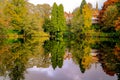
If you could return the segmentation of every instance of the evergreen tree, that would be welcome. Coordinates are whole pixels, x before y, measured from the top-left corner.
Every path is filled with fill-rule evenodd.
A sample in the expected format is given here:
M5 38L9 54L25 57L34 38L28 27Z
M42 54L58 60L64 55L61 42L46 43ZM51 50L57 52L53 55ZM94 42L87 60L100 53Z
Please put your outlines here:
M82 15L82 10L84 6L86 3L86 1L84 0L82 0L80 7L80 12Z
M54 32L52 33L59 31L58 22L58 7L56 3L54 3L53 6L51 16L51 22L53 26L52 31Z
M62 34L66 29L66 24L65 20L64 13L63 5L61 3L58 7L56 3L54 3L53 6L51 17L51 21L52 27L53 27L51 31L55 34L57 35L55 36L61 36L64 34Z
M64 16L64 12L63 5L61 3L58 8L58 25L61 32L64 32L66 29L66 21Z
M53 6L51 17L51 23L52 27L51 25L52 29L51 27L52 30L51 31L53 35L56 35L56 37L60 37L63 36L63 33L66 29L66 24L65 20L66 22L64 15L64 11L63 6L61 3L58 7L56 3L54 3Z

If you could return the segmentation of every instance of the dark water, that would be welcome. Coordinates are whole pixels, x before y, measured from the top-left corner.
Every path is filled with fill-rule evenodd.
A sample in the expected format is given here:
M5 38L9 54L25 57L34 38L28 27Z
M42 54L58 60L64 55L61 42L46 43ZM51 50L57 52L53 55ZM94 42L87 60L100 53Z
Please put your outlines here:
M57 40L49 39L42 37L42 38L22 39L17 39L11 38L7 39L3 38L0 38L0 80L120 80L120 43L119 39L103 38L88 38L72 40L68 39L61 39Z

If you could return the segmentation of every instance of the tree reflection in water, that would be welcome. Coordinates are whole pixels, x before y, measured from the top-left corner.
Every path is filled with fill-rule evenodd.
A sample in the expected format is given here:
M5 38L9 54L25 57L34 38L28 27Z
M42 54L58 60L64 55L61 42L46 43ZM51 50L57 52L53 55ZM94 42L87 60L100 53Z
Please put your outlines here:
M45 68L48 68L51 64L53 68L53 69L60 68L62 69L63 64L64 60L73 60L74 63L79 66L81 73L85 74L87 70L91 69L92 64L96 63L100 63L102 68L106 74L112 76L116 75L118 76L118 80L120 80L120 67L119 69L120 63L120 44L119 40L114 41L112 38L112 40L108 39L102 40L100 38L98 39L88 38L71 40L61 39L60 40L56 39L50 39L50 40L35 38L37 39L1 39L0 42L0 75L2 76L9 75L10 79L13 80L19 80L23 79L24 80L24 75L26 71L27 68L30 68L34 66ZM100 54L92 54L91 51L94 52L95 52Z
M51 60L52 66L54 69L58 66L60 69L62 67L63 63L64 53L65 55L65 49L66 47L64 42L59 40L47 40L49 41L45 41L44 45L45 51L45 53L50 55L51 56Z
M24 75L26 68L31 64L27 61L30 61L28 60L35 57L32 57L37 55L35 54L43 54L39 52L43 52L44 51L42 47L44 40L43 41L34 39L15 39L17 40L13 39L5 39L4 41L0 41L0 44L3 44L1 45L0 46L0 65L1 63L0 70L1 76L6 75L6 70L7 72L7 73L9 76L11 80L19 80L24 79Z
M101 65L105 73L111 76L117 75L118 76L118 80L120 80L120 67L119 69L120 63L120 52L119 47L120 49L119 45L120 47L118 39L117 42L112 39L108 41L101 41L99 44L100 48L99 48L101 52L101 54L99 54L99 57L100 61L99 62L103 65Z

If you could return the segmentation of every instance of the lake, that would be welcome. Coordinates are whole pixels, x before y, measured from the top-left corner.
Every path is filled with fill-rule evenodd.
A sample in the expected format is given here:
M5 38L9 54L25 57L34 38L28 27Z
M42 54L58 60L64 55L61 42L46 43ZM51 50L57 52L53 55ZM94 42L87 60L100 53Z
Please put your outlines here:
M120 43L119 39L107 38L87 38L74 40L68 39L54 39L43 37L38 38L35 37L30 39L22 38L13 39L15 38L0 38L0 80L120 80Z

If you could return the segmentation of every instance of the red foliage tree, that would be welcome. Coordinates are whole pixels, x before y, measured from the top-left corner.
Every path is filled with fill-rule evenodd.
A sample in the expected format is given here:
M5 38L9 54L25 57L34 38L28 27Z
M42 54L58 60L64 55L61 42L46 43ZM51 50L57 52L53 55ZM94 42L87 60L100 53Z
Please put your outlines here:
M114 4L118 2L120 2L119 0L107 0L106 3L105 1L101 11L100 12L98 17L101 25L103 22L102 20L104 12L105 12L108 7L109 6Z

